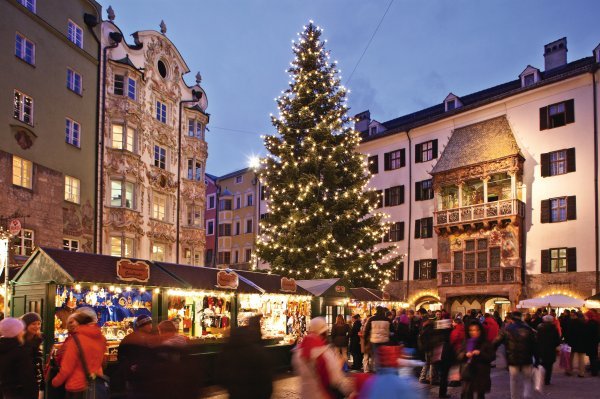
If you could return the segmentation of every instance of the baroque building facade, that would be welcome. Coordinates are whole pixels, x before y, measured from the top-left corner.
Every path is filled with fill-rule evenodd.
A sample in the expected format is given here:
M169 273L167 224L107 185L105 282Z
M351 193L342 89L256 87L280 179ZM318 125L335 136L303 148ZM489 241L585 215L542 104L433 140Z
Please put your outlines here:
M99 252L118 256L146 258L154 260L203 266L205 241L204 211L206 195L205 168L207 156L205 129L209 119L207 97L201 85L201 77L198 72L195 85L188 85L182 77L190 71L187 64L173 43L166 37L166 25L161 21L161 32L147 30L135 32L133 45L126 43L120 30L114 22L114 12L109 8L109 20L103 22L101 35L104 55L102 67L103 85L100 111L101 123L101 171L99 177L100 218L99 227L101 239Z
M386 287L390 292L416 306L444 306L453 313L473 309L507 311L523 299L559 293L583 299L597 292L599 282L598 201L598 65L600 61L600 45L587 57L567 63L567 39L563 38L544 46L544 71L528 65L516 80L460 97L451 93L438 105L382 123L372 120L368 111L356 115L356 129L362 132L363 138L359 150L367 156L367 166L372 176L368 186L380 196L380 209L392 224L386 241L395 244L402 255L394 280Z

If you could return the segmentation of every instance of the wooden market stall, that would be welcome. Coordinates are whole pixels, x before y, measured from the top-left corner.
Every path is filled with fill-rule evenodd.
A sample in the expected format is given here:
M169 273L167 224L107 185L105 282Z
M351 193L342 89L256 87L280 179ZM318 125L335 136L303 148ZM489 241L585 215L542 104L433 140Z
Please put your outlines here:
M351 287L350 283L345 278L334 278L330 279L297 280L296 284L303 288L315 296L312 301L312 309L311 314L314 316L324 316L330 329L335 322L337 315L342 315L348 322L350 315L349 310L347 306L351 297L350 289Z
M387 292L370 288L361 287L357 288L351 288L350 290L352 297L348 304L349 309L352 315L359 314L363 320L374 314L378 306L381 306L390 310L394 309L398 311L403 308L409 307L408 304L401 301L396 297Z

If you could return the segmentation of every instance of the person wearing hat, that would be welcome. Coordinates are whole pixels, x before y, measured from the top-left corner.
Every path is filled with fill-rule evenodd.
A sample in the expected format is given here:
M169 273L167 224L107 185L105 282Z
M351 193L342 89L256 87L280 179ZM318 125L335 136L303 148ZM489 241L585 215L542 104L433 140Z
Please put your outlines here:
M328 399L343 396L347 396L353 391L353 383L345 377L342 368L344 362L327 343L328 327L326 321L323 317L314 317L310 322L307 336L293 349L292 364L295 371L301 378L301 398L314 399Z
M42 346L43 338L41 331L42 321L40 316L34 312L30 312L23 315L21 318L25 325L24 345L31 352L39 391L45 391L45 385L43 367L44 367Z
M15 318L9 317L0 321L0 392L5 399L17 398L20 399L37 399L39 390L35 375L35 371L31 352L28 347L24 346L25 324L22 320Z
M554 317L550 315L547 315L542 318L543 322L537 327L537 348L540 359L540 364L544 367L545 373L545 385L550 385L553 365L556 360L557 354L556 350L561 342L560 336L556 327L554 324Z

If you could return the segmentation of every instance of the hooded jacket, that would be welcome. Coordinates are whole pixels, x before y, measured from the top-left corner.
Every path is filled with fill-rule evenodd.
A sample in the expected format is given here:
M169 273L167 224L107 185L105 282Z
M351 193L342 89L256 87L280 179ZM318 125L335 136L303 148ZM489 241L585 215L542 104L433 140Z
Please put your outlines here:
M22 398L26 398L37 399L38 393L38 389L31 351L26 347L16 338L0 338L0 392L6 396L12 396Z
M530 365L533 363L532 358L537 356L535 331L526 324L520 320L515 320L515 322L509 325L499 333L493 343L496 348L503 343L506 345L507 357L507 362L509 366L519 366Z
M57 387L65 383L66 391L75 392L85 390L87 386L87 378L80 360L80 352L74 339L65 341L64 357L61 362L61 367L59 373L52 381L53 386ZM85 360L90 373L97 375L103 375L102 365L106 348L106 340L102 334L100 328L95 324L82 325L78 327L75 333L81 344Z
M485 335L488 342L493 342L494 340L497 336L499 332L499 326L495 319L491 316L487 316L489 317L486 317L483 323L483 327L485 331Z

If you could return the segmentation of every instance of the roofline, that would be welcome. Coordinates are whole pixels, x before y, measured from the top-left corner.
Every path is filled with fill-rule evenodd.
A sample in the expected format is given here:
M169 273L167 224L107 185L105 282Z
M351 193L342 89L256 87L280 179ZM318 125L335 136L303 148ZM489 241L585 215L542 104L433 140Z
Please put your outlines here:
M525 159L524 157L520 152L515 154L483 161L472 164L469 164L468 167L472 167L496 161L515 157L520 158L524 163ZM463 169L466 167L464 166L459 166L461 167L457 167L437 172L434 172L433 169L429 172L426 172L432 176L442 174L448 173L459 169Z
M445 119L453 117L459 114L473 110L484 105L490 104L494 102L545 86L560 82L569 78L578 76L589 72L593 73L597 70L597 66L595 61L585 65L572 71L569 71L540 81L533 85L524 87L520 87L498 95L481 100L471 104L457 108L452 111L428 117L420 121L406 124L386 131L371 137L365 137L361 139L361 144L368 142L373 141L389 136L401 133ZM492 87L494 87L513 82L521 79L503 83ZM586 57L582 59L590 58L594 57ZM413 112L415 113L421 111L421 110Z
M219 177L217 177L217 182L239 175L243 174L247 172L251 169L250 167L246 167L246 168L235 171L224 175Z

